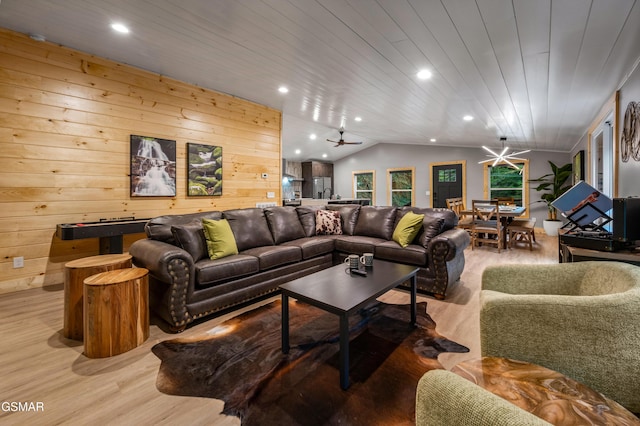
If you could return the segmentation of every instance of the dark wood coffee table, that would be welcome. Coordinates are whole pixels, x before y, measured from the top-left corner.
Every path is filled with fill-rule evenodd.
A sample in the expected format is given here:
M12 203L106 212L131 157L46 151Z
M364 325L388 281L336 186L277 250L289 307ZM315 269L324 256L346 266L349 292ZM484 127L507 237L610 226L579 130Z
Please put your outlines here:
M279 286L282 292L282 352L286 354L289 350L289 296L331 313L338 315L340 324L340 386L346 390L349 386L349 333L348 316L362 308L381 295L408 280L411 282L411 325L416 325L416 274L420 268L413 266L394 263L375 259L372 267L366 268L367 277L350 273L347 265L338 265L289 282Z

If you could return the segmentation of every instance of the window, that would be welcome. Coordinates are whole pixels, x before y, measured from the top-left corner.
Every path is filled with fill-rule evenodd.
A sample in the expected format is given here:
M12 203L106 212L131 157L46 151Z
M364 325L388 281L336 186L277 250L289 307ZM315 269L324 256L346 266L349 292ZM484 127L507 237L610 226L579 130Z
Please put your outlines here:
M375 206L375 201L374 197L375 193L375 171L371 170L372 171L357 171L353 172L353 197L357 199L371 199L370 204Z
M529 160L521 160L513 163L522 169L518 171L509 165L504 163L493 166L486 164L484 165L485 187L484 194L486 198L513 198L514 205L526 207L529 199L529 185L527 185L529 178Z
M411 206L415 204L414 193L414 168L402 168L398 169L388 169L387 172L388 190L389 188L388 196L389 204L396 207Z

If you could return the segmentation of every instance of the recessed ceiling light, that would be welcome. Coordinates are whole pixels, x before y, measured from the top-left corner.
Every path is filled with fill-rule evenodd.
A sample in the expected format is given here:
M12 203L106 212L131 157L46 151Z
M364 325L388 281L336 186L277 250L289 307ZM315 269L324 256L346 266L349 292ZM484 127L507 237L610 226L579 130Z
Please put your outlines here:
M310 134L309 138L312 140L315 140L317 136L315 135L317 134Z
M468 121L470 121L474 119L474 117L469 115L465 115L463 118L463 120Z
M353 119L357 122L363 121L362 120L362 118L360 117L356 117Z
M113 23L111 26L112 29L118 32L123 34L127 34L129 33L129 29L124 24L120 23Z
M289 90L288 88L284 86L280 86L278 89L279 92L285 94L286 92L287 94Z
M300 149L296 149L295 152L295 154L300 154L301 152L301 150Z
M424 80L429 79L433 76L432 75L431 71L424 69L422 70L420 70L416 75L418 78Z
M29 37L34 40L37 41L42 42L46 41L46 37L40 34L30 34Z
M431 142L436 142L436 139L435 138L431 138L430 141Z
M327 158L327 154L325 153L323 154L322 155L323 158Z

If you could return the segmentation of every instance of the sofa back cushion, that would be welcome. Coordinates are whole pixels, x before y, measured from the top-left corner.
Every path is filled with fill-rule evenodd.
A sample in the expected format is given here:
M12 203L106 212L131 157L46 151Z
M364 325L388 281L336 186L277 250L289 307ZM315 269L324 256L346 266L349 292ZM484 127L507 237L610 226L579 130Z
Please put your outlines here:
M238 251L241 251L256 247L275 245L263 209L259 208L247 208L245 209L239 209L227 210L223 212L223 218L227 219L234 235Z
M342 229L342 233L345 235L354 235L355 227L358 220L358 217L361 207L358 203L357 205L327 205L326 210L338 211L341 215Z
M359 212L354 232L354 235L381 238L387 240L391 239L395 227L396 207L372 206L362 206Z
M295 207L282 206L284 207L270 207L263 209L275 244L280 244L284 242L306 237L302 224L301 224Z
M203 229L202 220L195 219L186 224L179 224L171 225L171 231L175 241L175 245L187 251L192 257L195 262L208 256L207 251L207 246Z
M310 237L316 235L316 211L322 209L322 206L300 206L295 208L298 215L299 220L303 228L306 237Z
M199 222L203 219L219 220L222 216L222 212L218 211L212 211L208 212L201 212L188 214L159 216L148 221L145 227L146 235L151 239L162 241L170 244L177 245L173 234L171 228L174 225L185 225L194 222Z

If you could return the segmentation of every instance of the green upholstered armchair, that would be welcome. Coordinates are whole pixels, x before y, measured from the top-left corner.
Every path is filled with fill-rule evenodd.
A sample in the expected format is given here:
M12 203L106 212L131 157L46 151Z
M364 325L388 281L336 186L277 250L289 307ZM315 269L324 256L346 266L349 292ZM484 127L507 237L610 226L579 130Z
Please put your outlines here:
M432 370L423 375L418 384L416 396L416 426L511 426L515 425L524 426L530 426L551 425L545 421L502 398L486 390L472 382L454 373L444 370Z
M560 264L506 265L487 267L483 273L480 300L481 351L483 356L496 356L531 362L555 370L596 390L635 413L640 412L640 267L618 262L581 262Z

